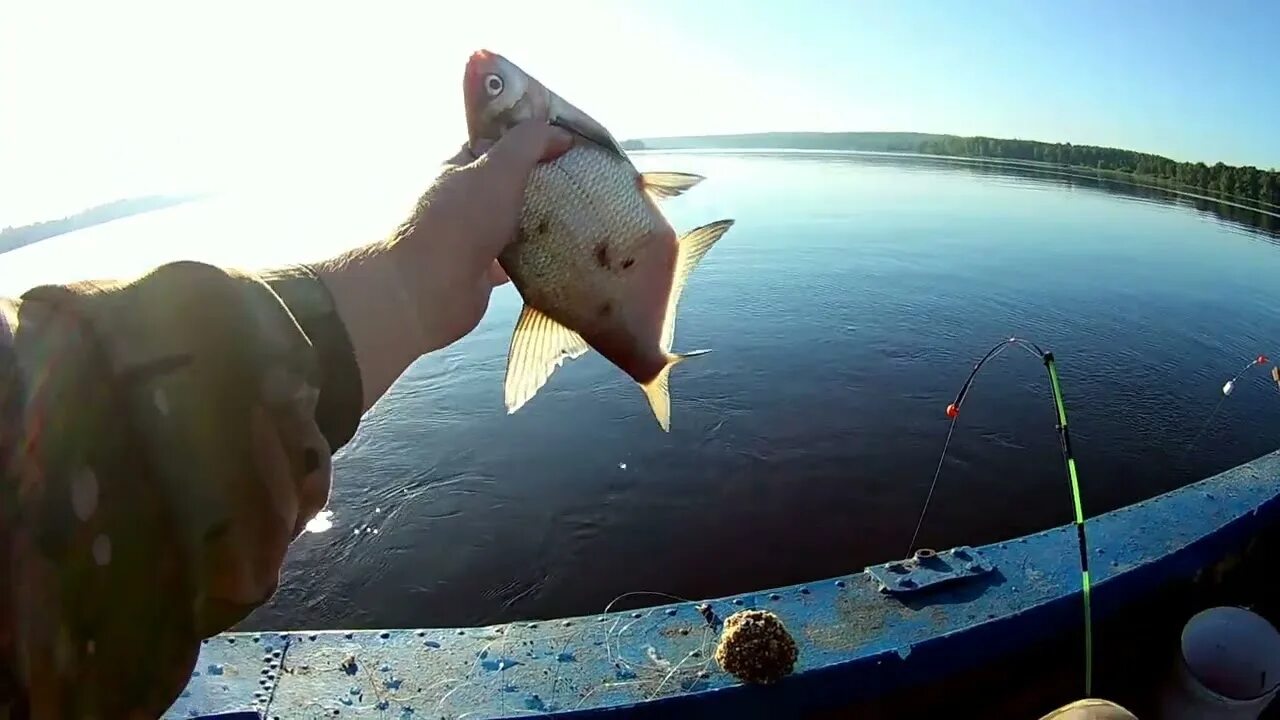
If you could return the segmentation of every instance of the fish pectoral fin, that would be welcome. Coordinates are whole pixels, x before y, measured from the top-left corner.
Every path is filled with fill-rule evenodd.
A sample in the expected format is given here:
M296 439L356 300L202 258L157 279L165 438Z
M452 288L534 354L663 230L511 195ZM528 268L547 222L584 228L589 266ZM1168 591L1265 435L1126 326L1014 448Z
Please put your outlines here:
M667 363L653 379L640 385L660 426L665 433L670 431L670 409L669 376L672 367L689 358L707 354L711 350L699 350L681 354L669 354Z
M504 387L505 403L509 414L515 412L537 393L555 370L567 359L574 359L586 353L589 346L582 336L559 323L535 308L525 305L517 322L510 346Z
M673 172L649 172L641 174L643 189L651 195L655 200L671 198L679 196L705 179L702 175Z
M660 341L660 349L664 352L670 352L674 338L674 327L680 297L691 273L713 245L731 228L735 221L730 219L713 222L690 231L678 239L677 259Z

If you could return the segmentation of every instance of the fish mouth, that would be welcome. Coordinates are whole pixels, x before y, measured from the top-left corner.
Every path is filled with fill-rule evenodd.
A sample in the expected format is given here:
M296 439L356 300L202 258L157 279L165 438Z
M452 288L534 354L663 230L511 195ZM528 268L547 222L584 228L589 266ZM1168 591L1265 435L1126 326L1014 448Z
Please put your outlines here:
M468 94L469 102L473 93L479 93L484 75L496 71L496 55L484 49L473 51L466 64L464 79L464 87Z
M478 49L472 53L467 62L467 73L468 77L480 76L485 68L492 66L495 55L486 49Z
M469 141L475 143L482 131L482 114L489 100L483 86L485 76L497 66L496 55L485 49L479 49L472 53L466 64L463 83L464 109Z

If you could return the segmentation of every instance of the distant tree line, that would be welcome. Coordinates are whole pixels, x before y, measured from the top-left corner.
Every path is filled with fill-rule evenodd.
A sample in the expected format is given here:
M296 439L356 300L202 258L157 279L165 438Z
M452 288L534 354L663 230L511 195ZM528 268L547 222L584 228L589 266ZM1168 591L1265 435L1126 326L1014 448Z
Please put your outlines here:
M0 230L0 254L50 237L132 215L181 203L194 198L183 196L154 195L113 201L90 208L66 217L16 227L10 226Z
M921 141L918 150L922 153L953 156L1002 158L1032 161L1126 173L1140 177L1161 179L1175 184L1273 205L1280 205L1280 170L1261 170L1253 166L1237 167L1219 162L1211 166L1201 163L1178 162L1158 155L1106 147L978 137L937 136Z
M706 136L679 136L625 140L621 144L625 150L658 150L715 148L849 150L880 152L917 152L923 141L943 136L922 133L902 132L768 132L764 133L729 134Z

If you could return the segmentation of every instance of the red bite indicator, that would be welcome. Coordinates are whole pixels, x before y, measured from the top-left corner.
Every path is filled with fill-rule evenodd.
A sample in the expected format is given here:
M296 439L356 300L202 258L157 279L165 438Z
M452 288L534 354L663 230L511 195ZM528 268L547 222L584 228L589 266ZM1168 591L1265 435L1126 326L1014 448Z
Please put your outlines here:
M1265 355L1259 355L1256 361L1257 364L1266 364L1270 359Z
M953 419L958 418L959 410L958 406L954 403L948 405L945 412L948 418Z

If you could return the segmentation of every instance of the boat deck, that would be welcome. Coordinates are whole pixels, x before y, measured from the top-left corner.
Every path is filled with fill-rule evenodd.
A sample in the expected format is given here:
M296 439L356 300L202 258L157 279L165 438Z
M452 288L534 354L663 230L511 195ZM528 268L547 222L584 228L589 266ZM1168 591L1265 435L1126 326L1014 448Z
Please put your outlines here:
M205 642L189 686L166 718L216 717L501 718L544 714L582 716L625 710L632 716L710 715L779 716L881 696L921 680L957 672L1082 622L1079 552L1074 527L1070 525L975 549L991 570L916 592L887 594L869 571L707 601L711 617L694 603L675 603L639 610L488 627L223 634ZM1088 521L1094 616L1099 619L1172 580L1189 577L1239 548L1280 514L1280 453L1272 453L1216 476ZM801 648L794 674L770 687L743 686L721 670L713 659L720 620L750 607L776 612Z

